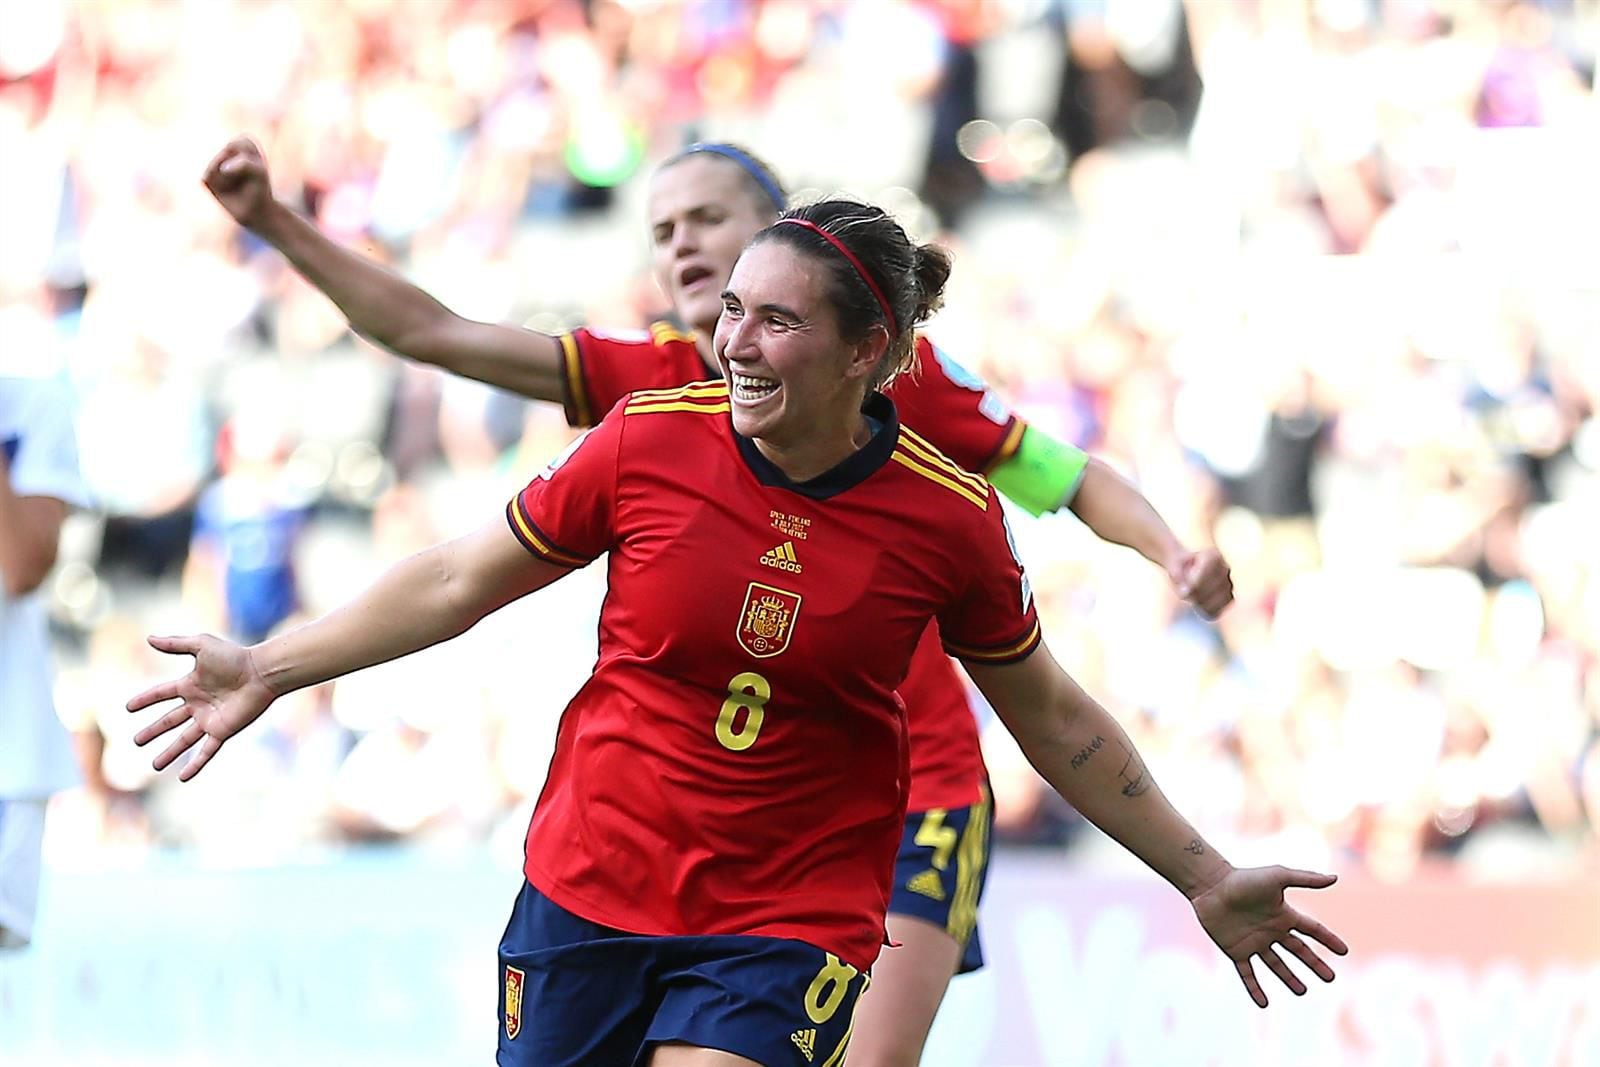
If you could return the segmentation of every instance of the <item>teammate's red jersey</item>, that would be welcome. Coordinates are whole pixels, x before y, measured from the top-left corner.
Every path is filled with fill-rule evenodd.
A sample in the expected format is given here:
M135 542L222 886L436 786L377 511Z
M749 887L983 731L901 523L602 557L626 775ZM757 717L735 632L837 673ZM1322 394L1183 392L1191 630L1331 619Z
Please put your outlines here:
M931 618L938 618L947 649L977 662L1008 662L1031 654L1040 637L1032 600L993 490L898 424L892 404L877 396L868 410L884 424L868 445L816 480L793 484L730 426L727 386L709 381L679 389L635 393L528 485L508 506L508 522L530 552L558 564L576 566L610 552L596 668L563 714L548 779L530 824L525 871L530 882L564 908L603 925L645 934L748 934L801 939L866 968L877 955L906 808L905 711L894 693Z
M936 633L921 642L901 693L908 707L911 748L911 811L961 807L978 802L984 772L978 736L960 675L941 650ZM977 378L943 355L926 337L917 337L919 372L896 379L888 390L901 419L966 470L986 472L1015 452L1026 426ZM635 390L673 387L717 377L701 356L692 337L658 321L645 331L619 336L581 328L560 338L565 356L565 411L572 426L589 426L623 396Z

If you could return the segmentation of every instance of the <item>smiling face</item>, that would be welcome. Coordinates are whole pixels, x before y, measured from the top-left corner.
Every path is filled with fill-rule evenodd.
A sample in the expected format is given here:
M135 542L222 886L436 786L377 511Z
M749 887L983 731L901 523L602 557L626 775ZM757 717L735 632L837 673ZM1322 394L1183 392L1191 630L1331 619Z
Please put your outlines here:
M771 204L751 188L750 180L735 162L710 154L693 154L657 172L652 180L648 208L651 227L652 263L655 278L683 323L708 336L714 331L722 306L721 293L744 245L776 217Z
M840 337L837 315L826 296L829 277L826 265L776 240L763 240L748 248L738 259L720 299L722 311L714 334L713 350L730 388L733 426L740 434L777 449L803 451L814 445L823 452L835 451L842 434L847 455L856 429L861 425L860 408L871 372L882 352L881 330L854 344Z

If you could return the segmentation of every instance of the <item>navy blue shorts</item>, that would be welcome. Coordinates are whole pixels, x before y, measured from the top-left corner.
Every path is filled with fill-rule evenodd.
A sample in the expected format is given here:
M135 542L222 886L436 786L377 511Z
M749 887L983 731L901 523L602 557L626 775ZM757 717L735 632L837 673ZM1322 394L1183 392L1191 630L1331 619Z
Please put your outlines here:
M640 1067L656 1044L679 1042L731 1052L770 1067L840 1067L848 1045L856 1003L869 977L825 951L797 940L752 936L647 936L630 934L587 921L563 909L525 881L500 945L499 1042L496 1062L503 1067Z
M977 927L977 912L989 866L989 843L993 820L992 803L986 786L978 803L965 808L951 809L935 808L908 814L897 862L888 912L916 917L943 927L963 947L958 973L967 973L983 967L981 941Z

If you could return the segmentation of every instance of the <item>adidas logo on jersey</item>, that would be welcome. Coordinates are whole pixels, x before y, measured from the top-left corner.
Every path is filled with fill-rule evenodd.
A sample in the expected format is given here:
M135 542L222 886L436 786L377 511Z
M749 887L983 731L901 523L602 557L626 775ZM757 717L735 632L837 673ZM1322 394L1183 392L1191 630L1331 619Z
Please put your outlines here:
M813 1027L795 1031L791 1035L791 1040L805 1056L808 1063L813 1061L815 1049L816 1031Z
M905 885L908 890L938 901L946 900L946 894L937 871L930 869L922 872L912 877Z
M798 562L791 540L769 550L760 557L760 564L796 574L801 573L802 565Z

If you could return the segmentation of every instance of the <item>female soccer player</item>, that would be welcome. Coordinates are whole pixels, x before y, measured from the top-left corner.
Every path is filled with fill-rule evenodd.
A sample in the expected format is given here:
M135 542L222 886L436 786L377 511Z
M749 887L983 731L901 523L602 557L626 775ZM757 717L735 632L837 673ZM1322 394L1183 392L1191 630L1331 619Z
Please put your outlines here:
M894 692L932 618L1033 764L1069 802L1183 892L1258 1004L1267 1003L1250 963L1255 956L1297 994L1306 989L1273 947L1287 949L1326 982L1334 974L1301 934L1342 955L1342 940L1283 901L1286 887L1326 888L1334 876L1278 868L1234 869L1164 799L1127 735L1044 651L1032 597L993 489L899 423L893 403L874 389L913 358L913 330L937 305L949 265L941 251L915 245L881 210L834 200L791 212L758 235L727 281L713 346L723 380L633 394L514 497L503 520L403 561L354 601L309 624L247 649L209 636L151 638L154 648L196 656L192 672L132 698L129 711L181 700L135 736L140 745L177 729L156 768L194 750L180 777L190 779L279 695L449 639L494 610L609 552L608 589L595 672L564 712L549 778L530 823L523 886L503 939L499 1063L552 1066L606 1063L680 1067L840 1065L850 1041L850 1015L879 949L906 800L904 714ZM760 564L773 529L805 528L798 569L775 574Z
M284 253L295 268L339 305L356 330L405 356L535 398L563 403L571 424L587 428L630 391L678 386L720 376L711 349L724 286L740 250L784 208L785 194L769 168L743 149L724 144L696 145L662 164L653 175L649 204L654 274L691 336L660 322L641 338L623 338L584 328L559 337L460 318L418 288L330 240L272 196L265 161L255 144L242 138L228 144L206 171L205 184L235 219ZM991 817L978 735L961 681L931 630L921 642L900 692L909 710L912 793L890 908L889 933L899 947L880 959L857 1022L852 1063L867 1067L916 1064L951 976L982 965L976 913L988 866L987 838ZM1035 514L1067 505L1102 539L1133 547L1168 573L1178 594L1212 616L1233 598L1228 567L1214 550L1188 551L1139 492L1103 463L1024 424L984 385L920 336L914 337L920 372L896 379L888 389L901 419L966 470L987 472L995 487ZM805 528L774 527L762 564L778 575L798 567L808 539Z

